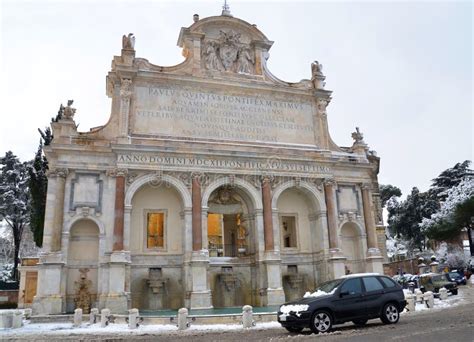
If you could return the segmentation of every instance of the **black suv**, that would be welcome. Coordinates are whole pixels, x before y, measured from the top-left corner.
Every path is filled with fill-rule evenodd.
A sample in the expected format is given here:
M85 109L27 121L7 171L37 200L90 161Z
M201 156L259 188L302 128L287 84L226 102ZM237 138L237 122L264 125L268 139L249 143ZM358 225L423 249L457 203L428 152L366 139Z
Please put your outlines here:
M364 325L369 319L380 318L384 324L393 324L398 322L400 313L406 305L402 287L390 278L382 275L365 273L351 275L327 282L318 287L314 293L306 293L304 298L283 304L278 310L278 322L289 331L297 333L308 327L315 333L324 333L329 331L333 325L351 321L357 325Z

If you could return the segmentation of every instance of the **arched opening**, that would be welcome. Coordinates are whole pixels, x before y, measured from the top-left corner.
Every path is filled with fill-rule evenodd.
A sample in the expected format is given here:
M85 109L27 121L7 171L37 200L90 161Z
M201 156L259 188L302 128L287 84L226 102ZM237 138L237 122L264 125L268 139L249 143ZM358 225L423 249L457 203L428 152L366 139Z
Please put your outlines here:
M364 272L364 263L362 249L362 237L356 224L352 222L346 222L341 228L340 234L342 251L345 257L347 258L346 263L346 273L357 273Z
M99 229L94 221L87 219L83 219L74 223L70 231L67 261L68 273L66 295L66 308L67 312L71 312L76 308L82 308L84 313L88 313L92 307L97 307L98 283L99 240Z
M132 307L148 310L177 309L184 306L184 285L182 281L183 273L181 265L169 261L176 259L178 255L184 255L184 219L183 212L184 208L183 201L177 189L168 183L160 182L147 182L136 190L131 200L130 230L129 235L131 257L135 261L131 271L131 291Z
M208 202L207 231L208 249L211 257L235 257L249 255L250 251L251 217L247 203L243 196L237 189L226 186L222 186L214 191L211 195Z
M207 204L207 242L211 263L210 273L213 307L231 307L254 303L252 290L256 285L256 279L252 275L255 266L251 264L258 245L255 229L255 210L250 196L245 189L238 186L222 185L211 192Z

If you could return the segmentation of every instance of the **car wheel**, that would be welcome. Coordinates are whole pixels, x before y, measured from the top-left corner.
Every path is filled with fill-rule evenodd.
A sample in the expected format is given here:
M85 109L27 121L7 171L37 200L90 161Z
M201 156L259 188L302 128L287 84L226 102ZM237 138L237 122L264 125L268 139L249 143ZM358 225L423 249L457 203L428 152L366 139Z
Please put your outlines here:
M310 326L311 330L316 334L321 333L325 333L329 331L331 329L333 320L331 315L326 311L322 310L317 310L313 315L311 319Z
M357 326L363 326L367 323L368 319L359 319L351 321Z
M398 322L400 316L399 311L399 310L396 304L392 303L388 303L386 304L385 304L382 310L381 319L383 323L388 324L394 324Z
M451 293L454 295L457 295L458 293L458 289L454 289L452 291L451 289Z
M301 327L285 327L286 330L291 333L299 333L304 329Z

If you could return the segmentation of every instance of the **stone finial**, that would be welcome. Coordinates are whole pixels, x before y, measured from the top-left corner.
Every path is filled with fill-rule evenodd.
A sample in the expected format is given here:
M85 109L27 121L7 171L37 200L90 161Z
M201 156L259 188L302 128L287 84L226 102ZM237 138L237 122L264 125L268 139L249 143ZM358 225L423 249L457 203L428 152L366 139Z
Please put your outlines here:
M71 107L74 101L75 100L68 100L67 105L68 106L64 107L63 114L63 118L65 119L72 120L76 111L76 109Z
M351 135L354 140L354 142L351 148L352 152L360 154L365 155L369 152L369 148L368 146L363 139L363 134L360 132L359 127L356 127L356 131L351 134Z
M193 20L194 22L198 22L200 18L199 19L199 14L194 14L193 16Z
M356 127L356 131L351 134L352 138L354 139L354 143L364 143L363 136L364 135L360 132L359 127Z
M134 50L135 41L135 37L133 33L129 33L127 37L127 35L123 35L122 40L122 49L130 50Z
M220 15L232 17L232 15L230 11L230 7L227 2L227 0L224 0L224 4L222 8L222 14Z

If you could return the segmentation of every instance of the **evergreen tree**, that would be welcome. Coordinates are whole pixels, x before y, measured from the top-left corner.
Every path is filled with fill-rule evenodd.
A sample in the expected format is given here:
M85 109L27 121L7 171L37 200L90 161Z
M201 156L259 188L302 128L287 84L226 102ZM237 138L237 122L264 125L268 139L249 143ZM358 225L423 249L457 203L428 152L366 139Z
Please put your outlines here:
M402 194L401 190L397 187L389 184L387 185L380 185L379 189L381 202L382 207L385 207L389 199L393 197L394 196L399 198Z
M9 150L2 159L0 158L1 173L0 174L0 220L5 221L7 225L11 228L13 236L14 248L14 261L13 274L15 279L17 279L17 269L19 261L18 257L23 230L25 226L29 224L29 214L28 163L21 163L15 155Z
M410 195L408 195L405 201L399 202L394 199L388 201L388 207L389 215L388 219L389 231L397 236L409 241L412 246L422 250L426 249L426 235L419 225L423 218L428 218L437 210L438 206L437 201L433 200L427 192L420 192L418 188L414 187Z
M45 213L47 189L47 177L48 163L43 154L43 142L40 140L39 146L32 164L28 171L29 171L29 184L31 204L30 209L30 227L33 233L34 240L38 248L42 246ZM48 136L46 135L49 129L46 129L42 135L44 142L49 144Z
M452 188L457 186L464 179L470 174L474 171L469 168L471 161L467 160L461 163L457 163L454 167L444 170L439 176L432 180L432 184L429 191L431 196L439 201L445 201L448 195L448 191Z

